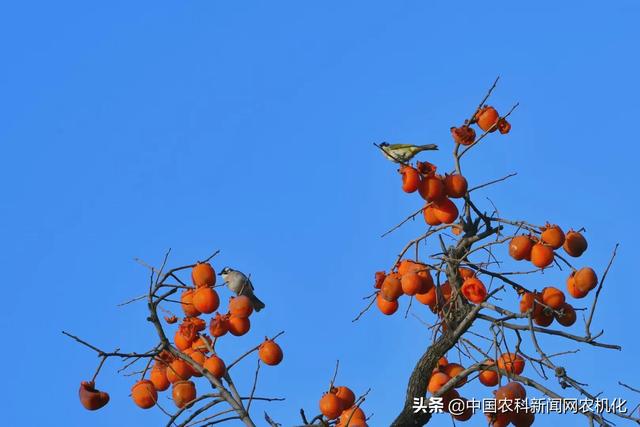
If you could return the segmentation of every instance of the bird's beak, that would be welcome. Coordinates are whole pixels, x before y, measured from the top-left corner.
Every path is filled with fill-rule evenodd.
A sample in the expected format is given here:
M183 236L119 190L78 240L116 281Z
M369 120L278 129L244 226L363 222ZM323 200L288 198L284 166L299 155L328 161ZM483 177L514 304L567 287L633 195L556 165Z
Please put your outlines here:
M218 276L221 276L223 274L221 270L218 274Z

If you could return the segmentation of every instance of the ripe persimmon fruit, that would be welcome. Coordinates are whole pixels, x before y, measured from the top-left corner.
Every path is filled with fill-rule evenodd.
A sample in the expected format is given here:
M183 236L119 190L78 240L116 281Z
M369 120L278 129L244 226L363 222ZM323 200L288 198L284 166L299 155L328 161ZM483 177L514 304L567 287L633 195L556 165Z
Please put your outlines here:
M222 336L226 334L229 330L229 315L221 315L220 313L216 313L216 316L211 319L209 327L209 331L212 336L217 338Z
M226 366L224 362L221 358L214 354L205 360L203 367L208 371L214 376L219 379L223 377L226 371Z
M451 378L455 377L464 371L466 369L462 365L455 363L448 363L444 368L444 373ZM467 381L467 377L462 377L454 387L458 388L462 387Z
M196 288L203 287L211 287L215 285L216 281L216 275L215 271L212 266L208 263L197 263L192 269L191 275L193 283Z
M442 221L437 217L435 213L435 209L432 203L427 203L423 209L423 217L426 223L431 226L436 226L442 224Z
M272 340L267 339L260 345L259 350L259 356L262 361L266 364L271 366L278 365L283 359L283 353L281 347L276 343Z
M182 334L180 330L175 331L174 339L174 343L177 348L181 351L183 351L191 347L193 340L186 337Z
M179 358L177 358L169 364L166 370L166 375L168 380L172 383L183 380L188 380L192 375L193 370L185 361Z
M578 299L583 298L588 294L588 290L583 291L576 286L575 277L576 272L574 270L567 279L566 283L569 294L573 297Z
M522 295L519 307L520 311L520 313L525 313L534 308L535 302L535 294L531 292L526 292L522 294Z
M417 273L411 272L412 273L407 273L401 276L401 285L403 293L407 295L412 296L422 290L423 286L423 280Z
M478 110L475 116L476 123L482 130L486 132L488 131L492 132L496 130L496 126L499 119L499 115L495 108L490 106L484 106Z
M587 240L585 238L580 232L569 230L565 237L565 240L563 246L564 249L567 254L573 257L578 257L582 255L586 250L588 246Z
M419 193L422 197L424 199L428 201L433 201L441 199L445 196L445 186L441 177L436 175L431 175L423 177L418 188Z
M541 241L549 246L554 249L559 249L564 243L565 239L565 235L561 228L557 225L547 223L542 229L541 237Z
M552 264L554 257L554 252L552 248L540 242L534 244L531 250L531 261L536 267L541 268L545 268Z
M198 365L203 366L205 361L206 361L206 357L205 354L200 351L191 349L191 350L188 355L195 361ZM198 370L193 367L190 366L192 372L192 376L197 377L201 377L203 376Z
M498 384L499 380L499 376L497 372L490 370L482 370L478 377L479 381L484 385L488 387L492 387ZM489 359L483 363L487 365L494 366L496 361Z
M429 269L429 266L423 263L416 261L408 259L403 259L398 265L397 270L398 274L403 275L409 273L418 273L430 270Z
M334 394L329 392L323 395L319 402L319 407L320 411L327 419L332 420L337 418L341 413L343 408L340 399Z
M451 134L455 142L458 144L467 146L472 144L475 140L476 136L475 130L467 125L463 125L459 127L450 127Z
M181 297L181 306L184 312L187 317L198 317L201 313L197 310L193 304L193 299L194 291L193 289L189 289L182 292Z
M435 393L451 379L450 376L443 372L436 372L432 374L428 384L428 392Z
M573 325L577 321L577 316L574 308L568 303L564 303L560 308L560 312L563 314L554 313L556 321L562 325L568 327Z
M229 301L229 311L232 317L241 318L248 318L253 312L253 305L250 298L245 295L240 295L235 297L231 297Z
M504 118L500 118L497 123L497 127L500 133L502 134L506 134L510 132L511 128L511 124Z
M496 401L513 401L517 399L524 399L526 396L526 390L520 383L512 381L506 384L495 391L495 397Z
M441 199L433 202L433 212L435 216L441 223L448 224L453 223L458 217L459 212L456 205L448 198L445 197Z
M173 384L172 392L172 396L174 403L178 408L182 408L190 402L196 398L196 391L195 384L191 381L180 381Z
M376 297L376 301L378 309L385 315L392 315L398 310L399 304L397 300L389 301L382 297L380 293Z
M509 246L509 252L510 256L516 260L522 260L530 258L532 249L534 244L530 236L520 235L511 239Z
M455 174L450 175L445 175L444 182L445 190L448 197L453 198L459 198L463 197L466 193L468 188L468 183L466 179L461 175Z
M157 391L164 391L168 389L171 384L167 377L167 365L161 365L156 363L151 370L150 374L149 379L154 385Z
M134 384L131 390L131 395L132 399L137 406L143 409L148 409L152 407L156 404L158 396L154 384L149 380L140 380Z
M471 302L477 304L481 304L487 296L487 291L485 285L477 277L471 277L464 280L461 289L461 293Z
M340 415L339 422L341 426L347 426L347 423L349 423L348 426L350 427L354 426L356 422L365 422L366 418L365 414L361 408L352 405L345 408Z
M533 320L535 324L542 327L546 327L550 325L553 322L554 318L553 312L546 308L543 309L542 309L534 316Z
M220 301L217 292L213 289L209 287L201 287L196 289L193 295L192 302L195 309L202 313L208 314L212 313L218 309Z
M436 302L436 298L435 287L431 287L426 293L420 293L415 295L415 298L420 302L425 305L433 306Z
M525 360L520 356L516 354L512 353L503 353L498 359L497 363L499 368L508 372L518 375L522 373L524 369L525 365Z
M560 290L554 287L545 287L541 294L542 298L542 302L547 306L555 310L559 309L565 302L565 297L564 293Z
M403 165L399 171L402 176L402 187L403 191L407 193L411 193L415 192L418 188L420 184L420 176L417 170L411 166L407 165Z
M344 386L336 386L333 391L340 401L343 409L343 413L350 408L355 404L356 397L354 392L348 387ZM360 411L364 417L364 413L360 410ZM354 412L354 416L356 415Z
M237 317L232 315L229 319L229 331L232 335L237 336L241 336L247 333L250 329L250 321L248 317Z
M596 273L591 267L585 267L578 270L574 275L575 285L577 289L583 292L588 292L596 287L598 283L598 279Z
M85 409L92 411L97 410L105 406L109 402L110 398L108 393L95 389L95 381L82 381L80 385L79 392L79 398L81 403Z
M403 259L398 263L397 268L397 273L402 276L408 273L412 273L425 268L425 266L412 260L408 259Z

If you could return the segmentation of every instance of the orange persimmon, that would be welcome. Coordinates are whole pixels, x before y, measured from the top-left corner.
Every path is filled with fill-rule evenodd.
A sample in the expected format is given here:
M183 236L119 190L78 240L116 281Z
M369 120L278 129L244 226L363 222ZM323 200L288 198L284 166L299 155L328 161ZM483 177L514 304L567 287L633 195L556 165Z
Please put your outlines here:
M470 277L463 282L461 289L461 293L472 303L479 304L484 301L487 296L487 291L485 285L478 278L474 277Z
M389 301L384 298L379 294L377 294L376 299L377 306L380 311L386 315L392 315L398 310L399 304L397 300Z
M420 175L416 169L408 165L404 165L398 170L402 176L402 187L403 191L407 193L411 193L415 192L418 188L420 184Z
M131 395L132 399L137 406L143 409L148 409L152 407L156 404L158 396L154 385L151 381L147 380L141 380L134 384L131 390Z
M191 275L193 283L196 288L205 287L211 287L215 285L216 281L216 275L215 271L212 266L208 263L197 263L192 269Z
M247 333L250 329L250 322L249 318L245 317L237 317L232 315L229 319L229 331L232 335L237 336L241 336Z
M282 361L283 357L283 353L281 348L278 344L271 340L265 338L265 341L260 345L259 350L259 356L262 361L266 364L271 366L278 365Z
M180 381L173 384L172 393L172 397L175 405L179 408L183 408L187 404L192 401L196 398L196 391L195 384L191 381Z
M203 367L208 371L214 376L219 379L223 377L226 371L226 366L224 362L221 358L214 354L205 360Z
M445 175L444 184L446 193L448 197L453 198L459 198L463 197L466 193L468 188L468 183L466 179L462 176L457 174L451 175Z
M108 403L110 399L109 394L103 391L97 390L93 381L82 381L80 385L79 392L79 398L81 403L85 409L92 411L97 410L103 407Z

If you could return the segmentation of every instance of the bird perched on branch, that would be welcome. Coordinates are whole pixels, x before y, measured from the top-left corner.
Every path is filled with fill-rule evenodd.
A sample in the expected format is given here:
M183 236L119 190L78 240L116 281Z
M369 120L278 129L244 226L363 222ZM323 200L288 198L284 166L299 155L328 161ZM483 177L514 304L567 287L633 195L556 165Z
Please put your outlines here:
M407 163L417 154L423 151L432 150L438 150L437 145L433 144L420 145L404 144L391 144L384 142L378 145L374 143L374 145L384 152L385 157L394 162L399 163Z
M229 289L237 295L243 295L249 297L252 303L254 310L257 312L266 307L265 304L254 295L254 288L249 278L241 272L228 267L224 267L219 274L223 279Z

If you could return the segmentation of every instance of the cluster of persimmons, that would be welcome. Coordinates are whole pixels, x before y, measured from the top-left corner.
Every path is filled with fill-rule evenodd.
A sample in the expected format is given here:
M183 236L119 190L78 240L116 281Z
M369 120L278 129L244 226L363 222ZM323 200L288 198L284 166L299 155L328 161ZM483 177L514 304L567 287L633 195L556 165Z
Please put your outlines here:
M556 255L555 251L563 248L566 253L573 257L579 257L586 251L588 244L581 232L570 230L566 235L558 225L546 224L540 231L539 236L533 234L516 236L509 242L509 253L512 258L519 261L525 260L530 262L538 268L546 268L552 264ZM526 313L533 309L533 320L539 326L547 327L555 320L563 326L572 326L576 320L576 313L574 307L567 303L565 293L556 287L548 286L537 292L522 291L520 306L521 313ZM572 271L566 281L567 292L572 297L578 299L583 298L598 285L597 275L591 267L584 267Z
M331 386L330 390L322 396L319 402L320 413L329 420L338 420L334 427L367 427L365 412L356 404L356 397L354 393L349 387L343 386Z
M408 193L418 192L421 197L426 201L425 207L422 211L425 222L429 225L434 226L442 224L452 224L458 216L458 208L451 199L458 199L464 197L467 192L468 186L466 178L458 174L437 175L437 166L428 162L417 162L416 168L406 163L398 170L402 176L402 189ZM492 106L486 106L479 110L474 117L473 123L477 124L480 129L486 132L492 132L497 129L504 134L508 133L511 126L505 119L500 117L497 111ZM470 145L474 143L476 136L474 128L466 124L460 127L450 129L455 142L464 145ZM459 228L454 228L454 231L459 232Z
M429 306L434 313L439 311L451 298L451 287L448 280L439 286L440 296L439 296L429 267L425 264L404 258L398 265L395 271L387 273L380 271L375 274L375 286L379 291L376 297L377 306L382 313L390 315L396 312L399 306L398 300L401 296L406 295L414 297L423 304ZM486 288L482 281L477 278L472 270L460 267L459 271L463 280L461 291L463 296L473 303L481 303L486 298L487 292Z
M215 351L215 344L218 339L228 333L237 336L245 335L250 329L249 318L253 312L253 307L249 298L245 296L230 297L227 314L216 313L211 319L208 326L210 336L205 333L207 323L202 314L211 314L220 308L220 299L215 289L216 275L212 266L208 263L197 263L192 270L192 279L194 287L184 290L181 295L181 307L185 316L178 326L173 338L173 344L183 354L190 357L198 366L194 366L179 357L175 357L171 352L164 350L155 357L147 378L136 382L131 389L132 400L139 408L148 409L156 405L159 392L165 391L171 388L172 399L177 408L182 408L197 397L196 384L190 379L202 377L206 371L219 380L226 375L226 363ZM277 365L283 360L283 352L279 345L272 340L266 339L258 348L258 355L262 362L268 365ZM105 405L97 393L105 393L95 390L92 383L82 382L80 396L82 404L88 409L93 410ZM165 316L165 321L169 324L175 324L178 320L176 316Z
M535 415L531 412L518 407L517 401L525 399L526 395L526 390L519 382L511 381L493 392L496 403L496 411L485 414L494 427L506 427L510 422L517 427L527 427L533 424ZM440 389L452 379L463 373L465 368L457 363L450 363L446 357L442 357L433 371L428 384L428 391L433 394L438 393ZM452 400L464 401L464 409L451 414L454 419L460 421L467 421L473 416L473 409L456 389L463 387L467 382L467 377L461 377L454 387L442 395L443 412L450 412L449 404ZM504 353L497 359L497 367L511 374L519 375L523 372L525 365L525 360L519 355L512 353ZM494 387L498 385L500 380L497 370L483 369L478 376L479 382L488 387ZM489 368L496 365L496 360L488 359L482 363Z

